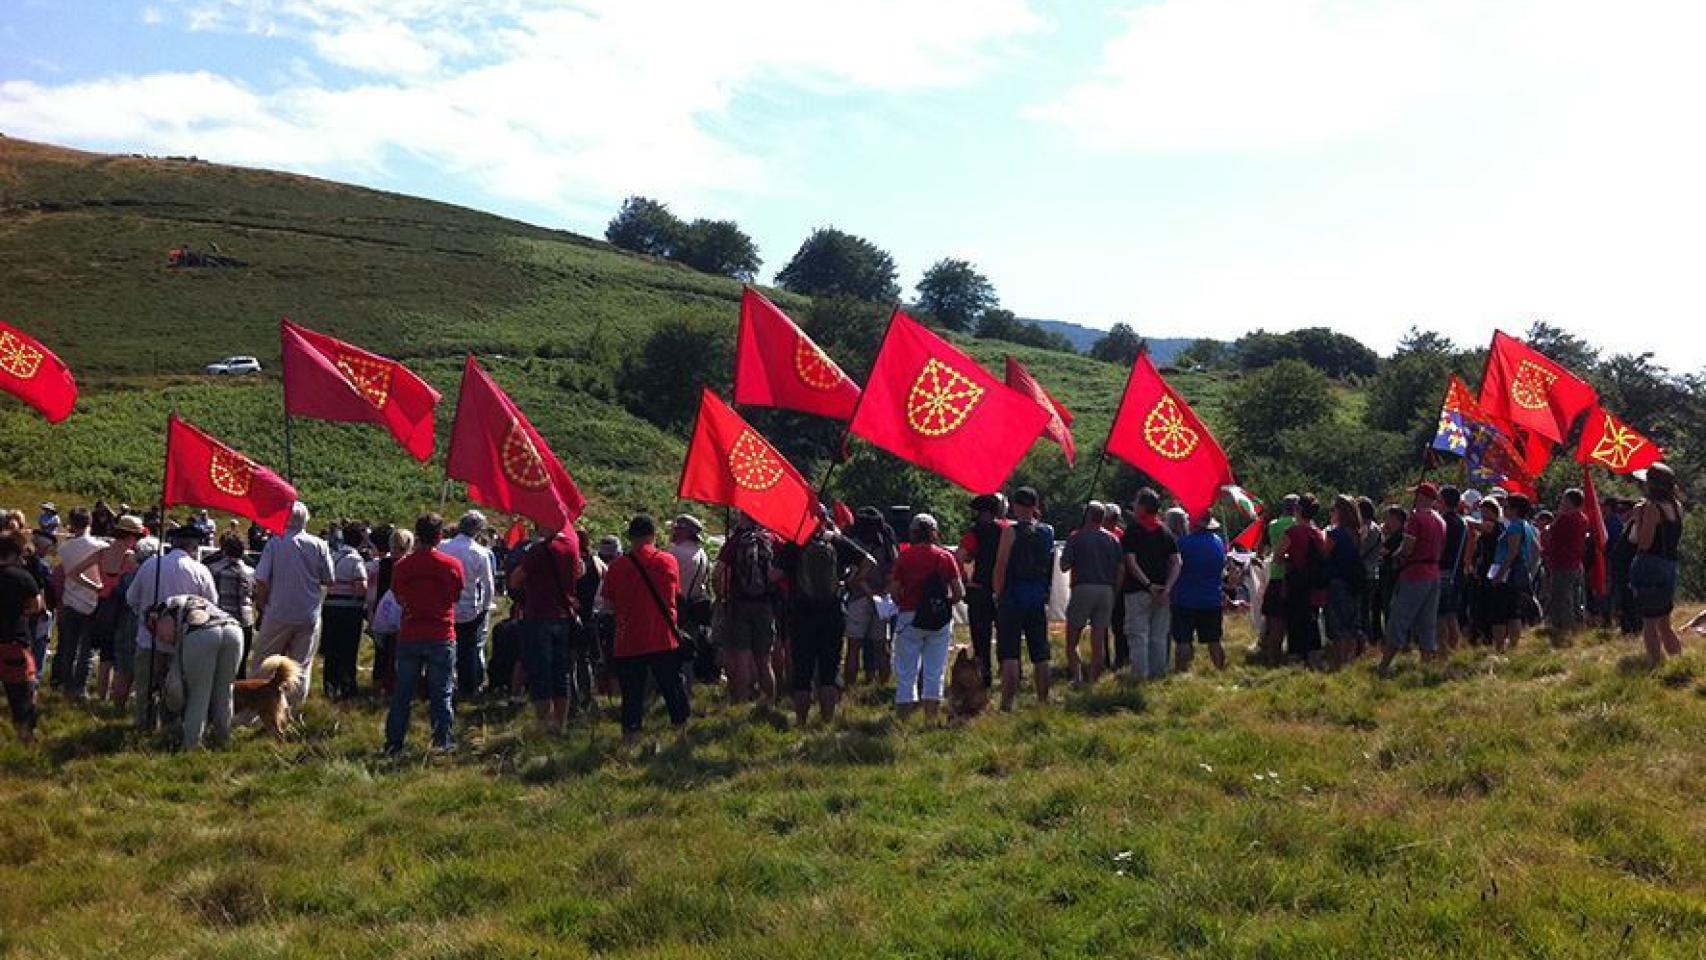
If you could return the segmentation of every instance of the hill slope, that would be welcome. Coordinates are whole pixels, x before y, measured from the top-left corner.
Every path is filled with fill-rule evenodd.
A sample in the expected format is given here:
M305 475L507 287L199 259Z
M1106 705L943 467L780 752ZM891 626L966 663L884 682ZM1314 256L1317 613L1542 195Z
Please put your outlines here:
M0 495L7 499L41 495L148 502L157 491L164 417L173 408L269 464L284 460L276 324L283 315L410 362L447 395L440 421L440 450L447 437L462 354L472 350L523 405L588 493L595 520L670 506L684 441L629 413L607 387L615 370L661 322L688 321L734 330L741 284L617 250L602 242L434 202L281 173L227 167L191 160L99 155L4 138L0 143L0 315L42 337L76 369L84 389L77 416L52 429L13 402L0 403ZM441 467L414 465L376 429L320 423L297 424L296 478L305 498L325 511L396 516L439 502ZM990 342L970 346L979 359L998 365L1003 352L1019 355L1082 417L1079 435L1099 439L1117 401L1123 372L1091 360ZM261 377L231 382L199 376L204 363L230 353L256 354L269 371ZM243 268L168 269L166 251L184 244L247 261ZM803 311L808 301L777 293L786 310ZM726 380L727 372L707 370L708 381ZM1058 452L1040 448L1034 458L1059 458Z

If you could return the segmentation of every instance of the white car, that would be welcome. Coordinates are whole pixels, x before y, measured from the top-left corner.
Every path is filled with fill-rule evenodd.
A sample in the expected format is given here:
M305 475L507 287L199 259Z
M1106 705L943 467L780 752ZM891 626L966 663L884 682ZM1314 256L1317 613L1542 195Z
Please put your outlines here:
M209 364L204 369L206 374L217 375L253 375L261 372L261 367L257 359L252 356L230 356Z

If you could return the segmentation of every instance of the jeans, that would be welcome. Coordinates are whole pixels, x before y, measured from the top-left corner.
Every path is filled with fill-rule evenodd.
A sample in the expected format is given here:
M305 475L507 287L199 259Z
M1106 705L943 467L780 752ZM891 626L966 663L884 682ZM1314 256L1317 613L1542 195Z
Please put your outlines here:
M92 657L91 634L92 616L77 611L67 606L62 606L57 622L58 640L51 668L51 682L54 687L77 699L84 698Z
M455 657L457 694L463 699L470 699L477 695L484 684L485 676L484 649L485 651L487 614L483 613L470 621L455 623Z
M951 623L933 632L912 626L914 612L899 613L893 665L897 683L896 704L910 704L920 700L938 702L942 700L952 628ZM918 691L922 676L922 694Z
M1387 616L1385 641L1388 649L1397 650L1406 647L1411 634L1415 636L1421 649L1429 654L1437 651L1437 610L1440 586L1438 579L1424 580L1398 580L1394 587Z
M1169 673L1170 606L1162 603L1149 591L1128 592L1125 596L1126 611L1125 630L1130 648L1132 675L1138 679L1161 679Z
M289 656L301 669L301 682L289 699L293 710L300 711L310 688L314 655L319 643L321 624L318 616L310 623L290 623L263 617L251 654L251 664L256 669L268 657L276 655Z
M242 628L233 622L218 626L209 626L188 632L183 639L179 655L185 690L185 707L182 721L183 747L191 750L200 745L207 725L211 721L211 738L217 745L229 741L232 718L232 685L236 677L242 649Z
M650 676L664 699L673 725L679 727L686 723L690 713L687 695L680 667L680 657L678 651L670 650L640 656L615 658L612 665L621 689L621 723L625 734L637 733L642 727L646 703L646 679Z
M324 659L323 686L328 698L336 700L358 695L357 665L364 612L361 607L326 604L322 609L322 624L321 647Z
M395 683L385 726L386 750L394 753L402 749L409 725L418 681L424 665L427 672L427 691L429 714L432 726L432 743L435 748L448 749L454 745L453 729L454 717L452 704L456 651L449 643L408 643L397 645Z

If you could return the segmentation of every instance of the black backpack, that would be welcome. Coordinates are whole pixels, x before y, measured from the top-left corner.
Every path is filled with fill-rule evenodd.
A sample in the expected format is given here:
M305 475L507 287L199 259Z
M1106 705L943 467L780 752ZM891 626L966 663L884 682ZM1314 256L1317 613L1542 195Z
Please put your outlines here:
M735 537L731 580L738 599L757 601L770 599L774 595L771 577L774 561L774 548L770 535L764 531L756 528L737 533Z
M1024 521L1013 524L1014 537L1009 556L1007 575L1008 581L1047 582L1052 579L1052 530L1045 536L1045 526L1035 521Z
M796 597L816 605L827 605L839 601L841 591L841 579L835 544L821 535L809 541L800 551L795 584Z
M941 577L933 573L925 582L920 603L914 614L912 625L919 630L936 631L948 626L952 622L953 606L949 599L947 588Z

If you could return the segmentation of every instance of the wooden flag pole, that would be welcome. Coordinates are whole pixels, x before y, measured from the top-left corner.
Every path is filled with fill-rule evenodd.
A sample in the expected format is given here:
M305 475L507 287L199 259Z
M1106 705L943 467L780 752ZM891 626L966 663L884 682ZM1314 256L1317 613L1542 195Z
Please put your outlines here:
M284 446L286 478L294 487L293 426L293 420L287 403L284 414Z

